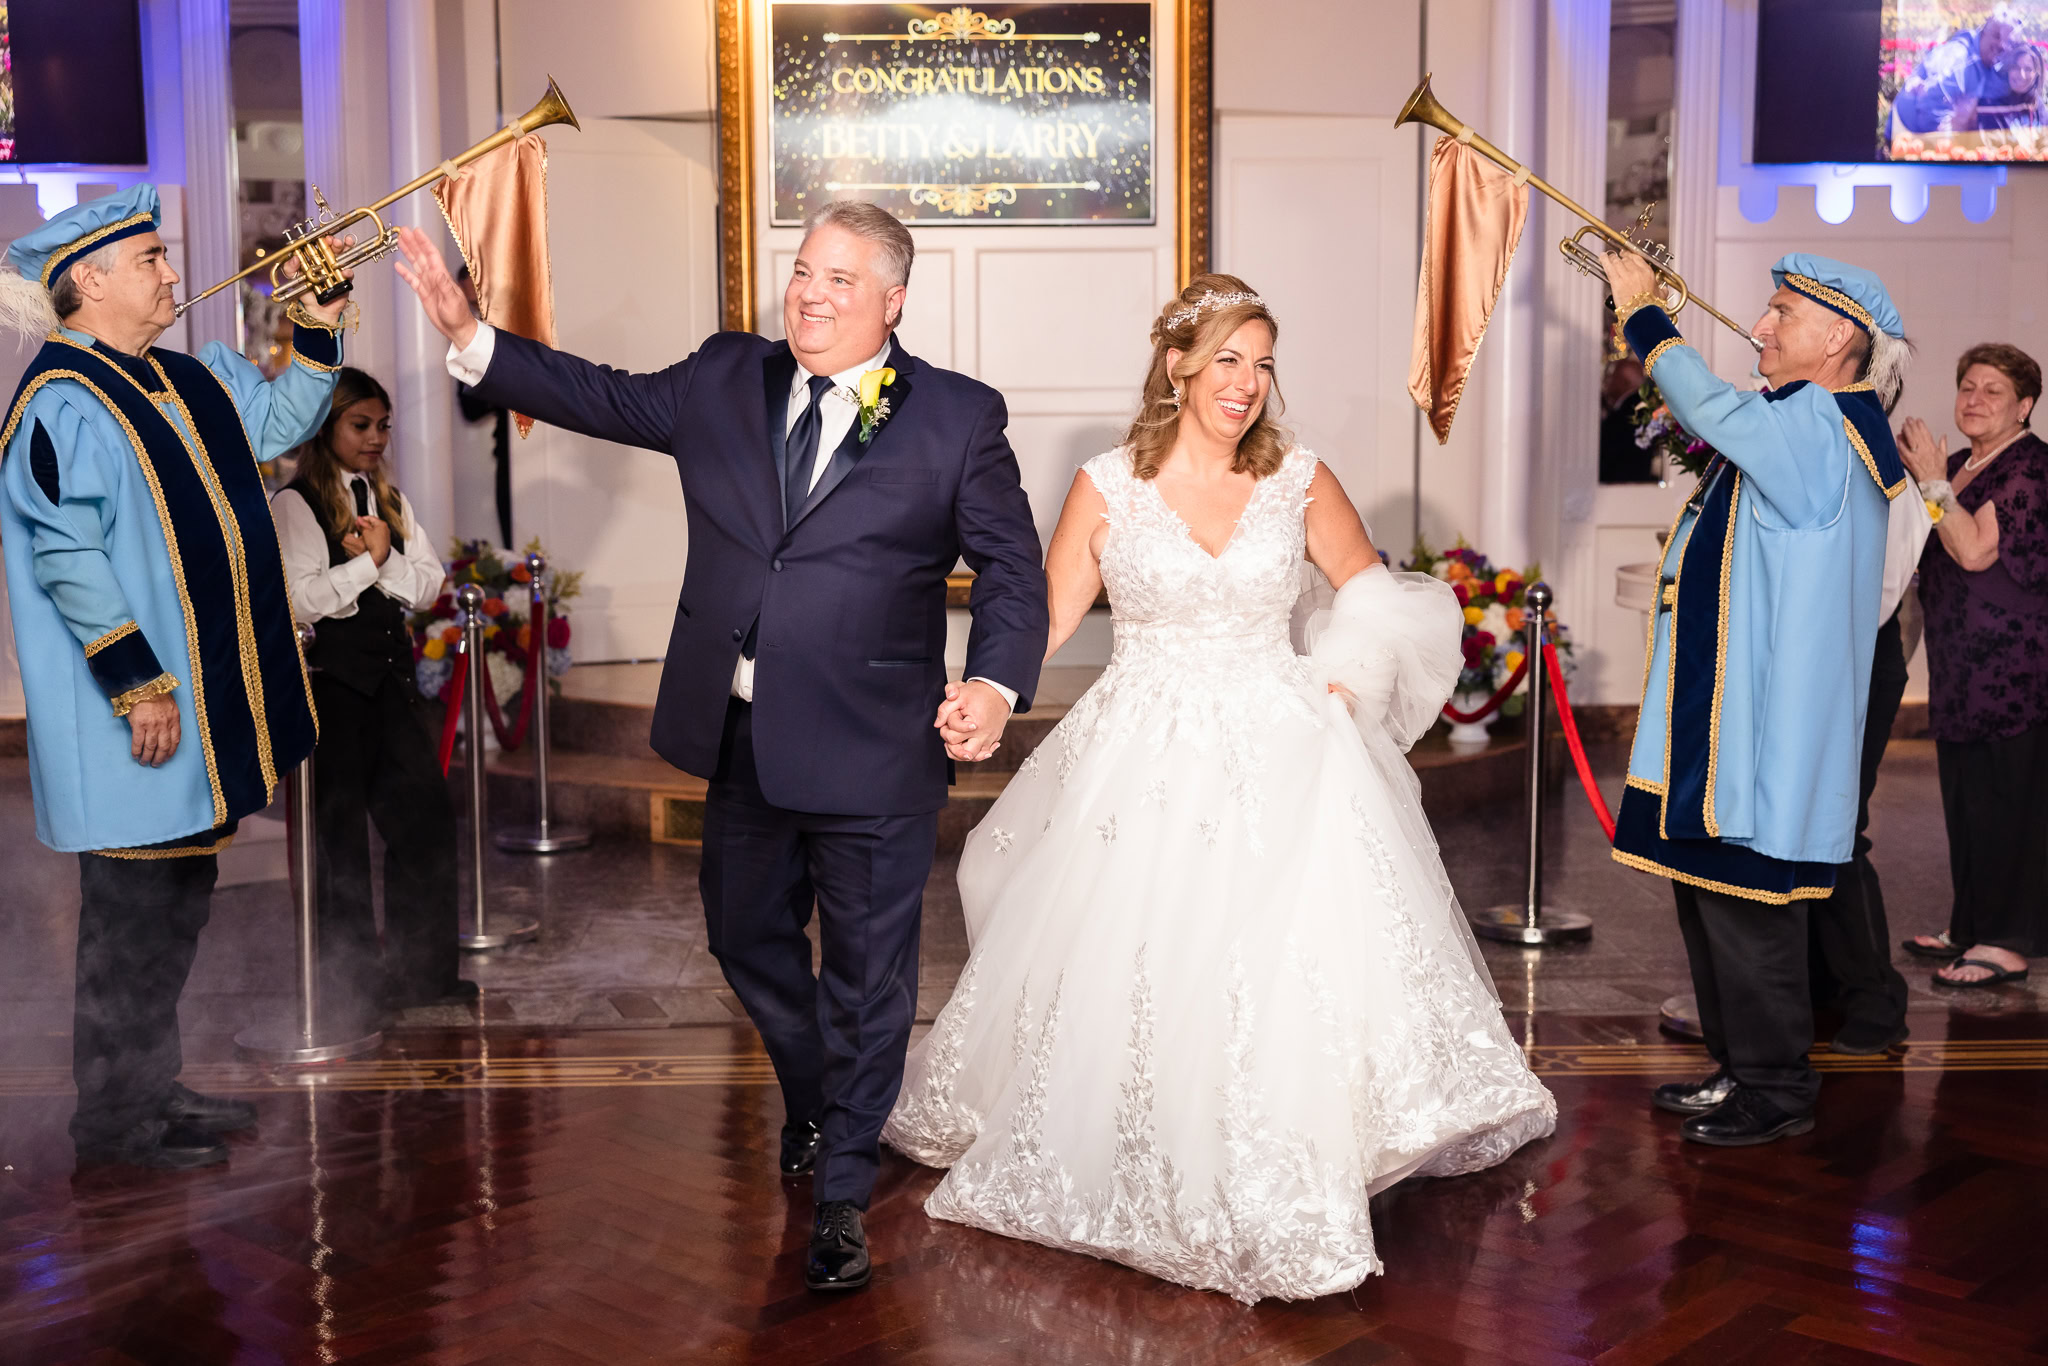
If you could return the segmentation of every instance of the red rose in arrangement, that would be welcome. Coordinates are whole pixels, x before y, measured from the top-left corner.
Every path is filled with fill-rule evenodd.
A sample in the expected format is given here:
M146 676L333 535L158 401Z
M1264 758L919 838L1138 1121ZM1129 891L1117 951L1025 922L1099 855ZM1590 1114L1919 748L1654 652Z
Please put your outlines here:
M1525 601L1528 586L1541 578L1540 566L1532 565L1517 570L1501 570L1463 541L1439 554L1419 538L1409 559L1399 566L1403 571L1426 573L1449 584L1466 616L1461 645L1465 664L1457 684L1457 693L1466 699L1455 704L1466 710L1504 687L1514 672L1507 658L1522 649L1522 631L1526 623ZM1565 629L1556 623L1552 614L1548 637L1569 670L1572 644ZM1520 690L1502 706L1506 714L1519 715L1524 696Z
M497 701L502 707L516 707L524 682L533 638L528 615L534 579L522 556L510 557L485 541L457 542L448 565L451 585L475 584L486 593L480 609L487 620L483 653ZM418 687L428 697L441 697L452 676L459 631L449 624L460 619L453 592L440 595L432 606L408 619L414 636ZM569 667L570 625L565 604L580 591L580 573L550 567L542 573L549 614L545 671L551 682ZM424 645L431 639L440 645L439 656L430 656ZM541 551L537 540L528 545L527 551Z

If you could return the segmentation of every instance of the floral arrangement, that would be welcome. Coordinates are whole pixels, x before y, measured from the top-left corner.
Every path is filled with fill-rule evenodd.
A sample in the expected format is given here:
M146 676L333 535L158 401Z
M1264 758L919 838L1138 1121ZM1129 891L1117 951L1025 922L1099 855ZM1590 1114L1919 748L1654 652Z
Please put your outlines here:
M451 680L463 633L454 594L462 584L475 583L485 591L484 663L496 698L506 715L516 715L532 642L526 608L530 602L531 575L522 557L508 560L486 540L465 541L454 541L447 588L433 605L409 618L415 644L416 682L426 697L441 698ZM579 594L581 573L549 567L543 574L549 608L546 647L546 672L556 693L560 678L570 668L570 622L562 604ZM526 546L526 552L543 550L537 538Z
M1439 555L1419 536L1409 559L1400 566L1403 570L1427 573L1451 585L1465 614L1463 644L1465 667L1457 683L1458 692L1490 696L1503 686L1525 659L1520 645L1526 622L1526 587L1540 578L1540 566L1532 565L1524 570L1498 569L1462 538ZM1546 618L1549 637L1560 657L1560 663L1569 670L1572 647L1567 631L1552 609ZM1526 682L1501 708L1512 716L1521 711Z
M1634 421L1637 429L1635 439L1636 448L1662 455L1667 470L1674 467L1697 479L1702 475L1716 453L1708 444L1684 430L1663 400L1655 382L1646 377L1638 392Z

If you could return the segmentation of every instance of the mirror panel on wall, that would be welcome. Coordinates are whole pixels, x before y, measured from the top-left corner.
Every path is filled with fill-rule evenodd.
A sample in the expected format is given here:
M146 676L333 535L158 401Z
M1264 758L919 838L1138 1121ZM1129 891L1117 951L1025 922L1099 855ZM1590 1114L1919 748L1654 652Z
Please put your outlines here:
M1676 5L1670 0L1615 0L1612 11L1608 97L1608 139L1604 218L1610 226L1659 243L1670 241L1671 158L1675 100ZM1627 351L1609 314L1609 345L1602 376L1599 478L1602 484L1664 484L1680 476L1656 440L1641 395L1643 368Z

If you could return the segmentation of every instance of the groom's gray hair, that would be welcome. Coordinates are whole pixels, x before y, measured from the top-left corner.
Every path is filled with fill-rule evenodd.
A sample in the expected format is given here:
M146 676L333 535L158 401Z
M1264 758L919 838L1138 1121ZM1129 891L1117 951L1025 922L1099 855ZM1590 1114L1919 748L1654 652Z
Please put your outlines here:
M915 254L914 241L907 228L891 213L868 201L848 199L830 201L813 210L804 223L806 238L821 225L833 225L876 244L880 249L881 263L888 286L906 286Z

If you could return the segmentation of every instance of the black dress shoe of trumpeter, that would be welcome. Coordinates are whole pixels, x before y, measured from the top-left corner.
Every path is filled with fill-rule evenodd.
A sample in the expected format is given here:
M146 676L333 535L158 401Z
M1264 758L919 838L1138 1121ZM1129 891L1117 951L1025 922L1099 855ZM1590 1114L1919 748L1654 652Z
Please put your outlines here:
M779 1164L781 1173L787 1177L799 1177L813 1172L821 1139L820 1127L814 1122L805 1121L796 1123L786 1123L781 1129Z
M254 1105L245 1101L201 1095L174 1081L170 1098L161 1114L165 1120L208 1134L227 1133L251 1127L257 1122L258 1112Z
M227 1160L229 1148L220 1138L180 1123L171 1123L160 1119L143 1122L111 1142L79 1148L77 1154L80 1165L117 1164L160 1170L182 1170L218 1164Z
M1728 1099L1714 1110L1687 1120L1681 1126L1681 1134L1687 1140L1717 1146L1747 1146L1763 1144L1812 1131L1815 1123L1812 1114L1796 1115L1787 1112L1756 1091L1738 1085Z
M1653 1104L1656 1108L1689 1116L1707 1113L1722 1104L1735 1089L1734 1079L1723 1067L1701 1081L1669 1083L1657 1087L1653 1093Z
M860 1208L848 1201L825 1201L818 1204L805 1274L806 1286L813 1291L855 1290L867 1286L872 1272Z

